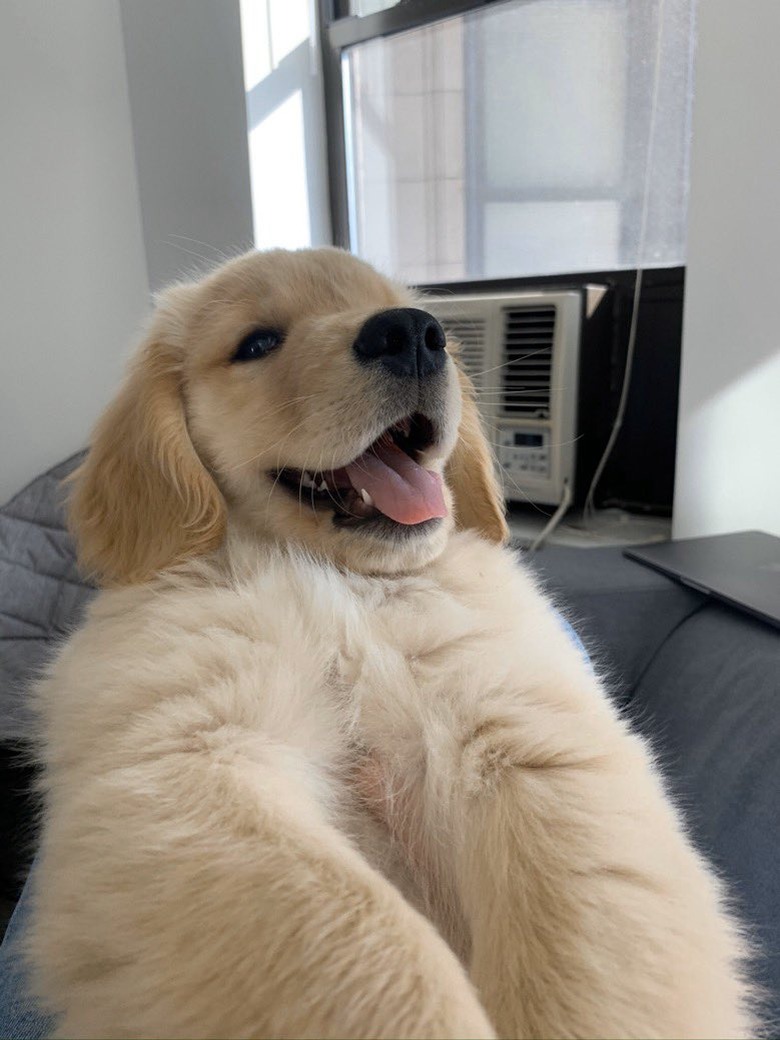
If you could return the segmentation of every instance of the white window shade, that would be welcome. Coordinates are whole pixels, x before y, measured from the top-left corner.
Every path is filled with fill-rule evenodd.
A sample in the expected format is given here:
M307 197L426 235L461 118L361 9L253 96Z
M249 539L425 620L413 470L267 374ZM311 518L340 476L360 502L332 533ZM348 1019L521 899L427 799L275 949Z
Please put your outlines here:
M693 0L527 0L521 3L505 3L409 32L356 45L343 58L352 247L384 269L412 281L531 275L684 263L692 78ZM639 248L646 187L648 191L644 240Z

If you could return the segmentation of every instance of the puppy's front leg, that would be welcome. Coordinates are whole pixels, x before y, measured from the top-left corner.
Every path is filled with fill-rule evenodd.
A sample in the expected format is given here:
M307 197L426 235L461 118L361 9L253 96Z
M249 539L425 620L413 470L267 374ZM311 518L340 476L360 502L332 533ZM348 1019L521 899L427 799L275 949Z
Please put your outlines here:
M737 1037L749 1035L748 990L740 975L743 950L738 931L723 909L719 883L690 844L660 784L645 746L621 721L553 618L535 617L535 638L482 637L478 652L463 641L458 664L440 697L437 722L422 722L423 764L383 762L372 762L361 779L362 794L375 811L382 811L415 870L428 875L428 891L444 893L450 904L431 908L437 920L459 915L464 935L457 948L470 950L471 975L488 1013L502 1037ZM452 690L456 678L464 687L458 695Z
M737 1037L749 1035L751 1024L746 1005L747 990L740 976L742 948L737 930L724 912L717 880L692 847L663 792L644 744L614 715L595 679L573 659L564 637L550 631L548 648L553 674L524 689L498 691L485 697L461 741L449 814L453 836L455 884L472 938L472 978L501 1035L510 1037Z
M159 758L149 747L134 765L122 764L85 783L81 791L53 796L42 849L31 948L48 1003L61 1013L60 1037L490 1037L494 1034L461 966L431 926L352 847L328 821L321 795L328 784L295 750L228 727Z
M644 749L617 727L612 739L596 733L584 714L579 720L551 713L546 741L531 733L520 711L486 718L464 746L460 791L452 807L456 830L455 883L472 938L471 976L501 1035L508 1037L738 1037L751 1035L744 990L739 978L741 949L738 934L721 909L717 882L688 843L654 779Z

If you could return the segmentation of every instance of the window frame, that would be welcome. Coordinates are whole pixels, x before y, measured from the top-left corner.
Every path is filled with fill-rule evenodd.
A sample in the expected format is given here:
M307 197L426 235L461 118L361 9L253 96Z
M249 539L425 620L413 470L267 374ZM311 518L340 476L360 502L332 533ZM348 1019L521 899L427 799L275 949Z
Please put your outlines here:
M508 2L510 0L403 0L395 6L369 15L360 16L348 14L348 0L317 0L318 27L324 82L328 161L328 183L331 219L334 244L348 249L350 245L349 201L343 94L342 57L344 50L356 44L426 26L468 12ZM519 0L528 3L534 0Z

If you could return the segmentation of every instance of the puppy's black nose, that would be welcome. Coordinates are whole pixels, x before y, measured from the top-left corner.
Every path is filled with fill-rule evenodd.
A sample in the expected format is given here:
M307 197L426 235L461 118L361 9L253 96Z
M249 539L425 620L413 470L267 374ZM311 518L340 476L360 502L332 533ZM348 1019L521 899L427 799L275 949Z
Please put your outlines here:
M361 329L354 343L354 349L361 363L378 362L396 376L425 378L441 370L446 361L446 336L440 324L431 314L417 308L397 308L379 312L368 319Z

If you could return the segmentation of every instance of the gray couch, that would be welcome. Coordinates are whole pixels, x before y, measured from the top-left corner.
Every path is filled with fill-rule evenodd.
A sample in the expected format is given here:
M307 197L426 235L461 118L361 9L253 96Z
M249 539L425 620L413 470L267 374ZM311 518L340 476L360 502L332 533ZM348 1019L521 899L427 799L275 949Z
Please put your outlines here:
M611 693L637 728L650 739L664 767L670 787L689 822L696 840L728 881L735 902L762 951L753 970L767 991L767 1013L780 1025L780 812L780 637L774 630L624 558L618 550L549 548L532 561L607 680ZM14 754L30 737L30 717L25 694L31 676L42 667L53 646L76 624L93 590L80 578L62 518L60 481L77 463L77 456L34 481L0 511L0 882L6 903L12 904L34 845L31 770Z

